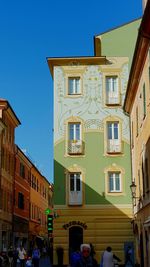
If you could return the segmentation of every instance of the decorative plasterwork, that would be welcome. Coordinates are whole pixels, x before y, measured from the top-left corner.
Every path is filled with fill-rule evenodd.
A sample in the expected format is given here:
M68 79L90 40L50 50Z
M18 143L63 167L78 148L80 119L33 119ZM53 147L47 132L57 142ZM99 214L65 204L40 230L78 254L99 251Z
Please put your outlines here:
M55 106L54 113L55 119L54 121L55 125L54 138L56 142L65 136L65 126L64 122L70 117L78 117L82 118L83 122L83 126L85 131L104 131L104 122L105 118L110 116L119 117L123 121L122 128L122 132L124 140L129 140L129 124L128 117L124 113L121 106L120 107L116 106L110 107L106 106L104 102L103 91L103 70L105 74L113 71L114 75L119 73L120 80L121 104L123 104L128 78L128 69L127 58L122 58L118 60L118 58L112 58L112 64L109 66L100 65L102 66L91 65L89 66L75 66L59 67L55 67L54 72L54 90ZM79 75L81 75L83 80L82 83L83 86L82 91L83 94L78 98L74 97L66 97L66 88L67 78L68 72L71 73L70 69L77 74L79 70Z

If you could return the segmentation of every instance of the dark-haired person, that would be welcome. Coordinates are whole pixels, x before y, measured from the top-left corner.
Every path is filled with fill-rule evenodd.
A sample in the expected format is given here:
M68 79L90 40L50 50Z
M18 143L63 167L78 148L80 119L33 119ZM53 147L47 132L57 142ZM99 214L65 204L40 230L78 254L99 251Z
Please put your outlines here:
M132 250L131 246L128 246L126 253L125 266L129 264L132 266L134 266L133 262L132 261Z

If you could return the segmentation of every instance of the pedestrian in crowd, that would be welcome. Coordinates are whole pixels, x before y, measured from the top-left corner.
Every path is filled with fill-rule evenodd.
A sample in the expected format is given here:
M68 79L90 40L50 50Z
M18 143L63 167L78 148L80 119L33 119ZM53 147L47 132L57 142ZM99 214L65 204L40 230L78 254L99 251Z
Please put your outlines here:
M25 248L24 250L23 246L19 246L21 247L18 249L18 256L20 263L20 267L25 267L25 263L26 253Z
M45 246L43 246L42 251L43 257L46 257L47 254L47 250Z
M13 263L13 248L11 245L8 250L9 266L12 267Z
M3 258L0 252L0 267L2 267L3 263Z
M35 246L32 252L32 262L34 266L35 267L39 267L40 253L40 251L37 246Z
M118 267L119 266L119 262L121 262L121 259L114 254L113 255L114 267Z
M128 263L132 266L134 266L132 259L132 250L131 246L128 246L126 253L125 264L125 266L129 264Z
M90 256L91 249L89 244L83 244L80 246L80 250L81 254L80 259L77 260L75 264L75 267L94 267L94 265L91 255Z
M13 251L13 267L17 267L18 253L18 251L16 247L15 247Z
M90 243L90 247L91 251L90 254L92 258L94 266L97 267L98 265L98 263L96 259L95 260L95 255L96 253L93 245L91 244L93 243Z
M1 253L1 258L3 267L4 266L9 266L9 258L7 254L7 250L6 250L2 252Z
M71 253L70 260L70 266L73 267L74 267L76 263L80 258L81 256L80 251L81 250L77 249Z
M114 267L114 265L113 256L112 249L109 245L104 252L103 252L101 260L100 266L107 267Z
M26 267L31 267L32 265L32 259L29 255L26 261Z

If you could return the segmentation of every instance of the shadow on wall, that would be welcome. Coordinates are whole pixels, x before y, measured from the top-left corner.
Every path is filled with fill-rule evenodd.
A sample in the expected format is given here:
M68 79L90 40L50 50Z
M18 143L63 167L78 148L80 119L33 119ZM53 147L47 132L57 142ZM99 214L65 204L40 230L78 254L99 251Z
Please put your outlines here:
M61 225L62 229L62 235L59 239L59 244L55 243L55 237L54 240L54 246L61 245L64 249L64 256L65 254L65 250L69 250L69 244L66 244L65 238L66 234L66 229L62 228L64 224L69 224L71 216L71 221L78 221L85 222L87 226L87 229L83 231L83 242L93 243L96 253L96 257L99 263L100 259L102 253L107 246L111 246L115 255L117 255L121 260L121 264L125 262L125 258L127 247L130 246L132 247L132 260L134 263L134 257L133 234L131 221L132 219L128 215L127 209L125 212L117 207L109 201L106 197L104 193L100 194L95 190L85 183L82 183L82 196L83 202L88 206L78 205L68 205L70 204L65 202L67 198L68 200L69 194L66 190L67 184L69 183L68 179L70 179L66 175L66 168L56 161L54 163L55 174L54 187L54 205L64 205L68 204L66 211L62 209L60 218L56 221ZM122 197L117 196L120 198L120 202L117 204L121 203ZM69 209L74 211L69 214ZM67 237L67 242L69 240Z

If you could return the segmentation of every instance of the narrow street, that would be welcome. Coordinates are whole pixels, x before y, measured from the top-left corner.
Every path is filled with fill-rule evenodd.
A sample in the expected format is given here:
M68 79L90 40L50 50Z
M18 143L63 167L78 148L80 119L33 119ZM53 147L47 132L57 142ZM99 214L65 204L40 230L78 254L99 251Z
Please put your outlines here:
M50 260L51 259L47 256L45 257L41 257L40 262L40 263L39 267L51 267L52 266Z

